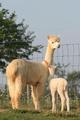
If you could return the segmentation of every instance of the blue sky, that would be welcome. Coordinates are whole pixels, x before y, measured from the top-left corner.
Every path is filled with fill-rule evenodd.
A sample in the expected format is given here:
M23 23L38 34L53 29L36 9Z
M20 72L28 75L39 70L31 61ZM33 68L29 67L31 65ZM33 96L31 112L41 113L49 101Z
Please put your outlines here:
M63 44L76 43L80 43L80 9L80 0L0 0L2 4L3 7L9 9L11 11L15 11L17 15L17 20L20 21L23 19L25 19L25 24L28 24L30 30L35 32L36 38L35 42L38 43L45 44L47 39L48 34L59 35L61 39L61 43Z

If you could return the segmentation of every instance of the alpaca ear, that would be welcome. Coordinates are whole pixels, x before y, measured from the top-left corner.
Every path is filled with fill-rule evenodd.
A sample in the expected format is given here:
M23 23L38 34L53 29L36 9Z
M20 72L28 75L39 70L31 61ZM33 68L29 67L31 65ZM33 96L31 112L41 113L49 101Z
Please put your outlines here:
M48 41L50 39L50 35L48 35Z
M61 35L60 34L57 35L60 39Z

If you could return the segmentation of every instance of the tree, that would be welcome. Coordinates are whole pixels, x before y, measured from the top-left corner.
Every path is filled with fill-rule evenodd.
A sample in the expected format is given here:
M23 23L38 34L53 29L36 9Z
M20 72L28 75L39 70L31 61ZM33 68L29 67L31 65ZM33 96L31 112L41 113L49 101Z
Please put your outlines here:
M34 52L41 52L39 51L42 46L41 45L33 46L32 43L34 40L36 36L33 34L35 33L28 30L29 26L28 25L24 25L24 20L23 20L19 23L16 22L16 16L15 12L11 13L10 14L9 10L5 9L0 6L0 68L3 72L5 69L5 68L9 62L12 62L10 61L16 58L23 58L30 59L30 55L33 55Z

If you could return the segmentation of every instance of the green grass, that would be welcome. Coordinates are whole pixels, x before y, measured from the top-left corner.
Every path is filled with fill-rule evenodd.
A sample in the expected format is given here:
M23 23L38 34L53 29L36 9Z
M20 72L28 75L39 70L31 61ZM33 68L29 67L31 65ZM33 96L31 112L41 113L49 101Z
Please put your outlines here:
M3 100L0 104L0 109L2 109L4 110L0 112L0 120L80 120L80 103L78 102L71 101L70 106L71 110L68 114L67 112L61 113L62 112L53 113L52 115L51 110L51 106L50 102L47 102L41 101L42 105L42 110L43 108L42 112L39 112L41 113L35 111L34 108L33 103L31 102L28 103L28 101L26 105L25 102L22 104L20 108L22 110L12 110L11 107L11 103L10 105L9 101L5 101ZM57 110L60 111L60 110L61 109Z
M39 113L40 112L36 112L33 110L34 111L28 110L13 110L9 109L3 112L0 112L0 120L80 120L80 112L72 112L66 113L68 112L60 113L62 112L54 113L53 114L48 110L46 111L45 109L44 111Z

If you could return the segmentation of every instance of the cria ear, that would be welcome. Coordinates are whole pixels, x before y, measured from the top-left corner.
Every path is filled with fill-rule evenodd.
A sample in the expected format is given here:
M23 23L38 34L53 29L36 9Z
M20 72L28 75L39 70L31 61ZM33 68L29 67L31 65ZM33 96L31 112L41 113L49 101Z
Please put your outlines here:
M58 66L54 66L54 69L58 68L56 67Z

